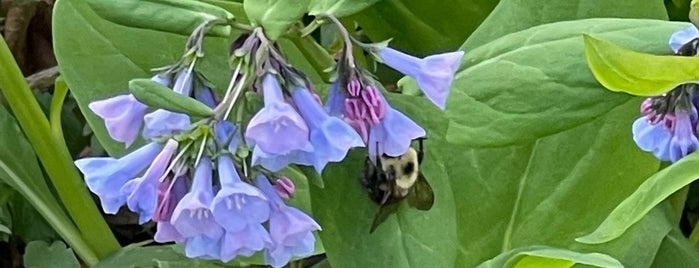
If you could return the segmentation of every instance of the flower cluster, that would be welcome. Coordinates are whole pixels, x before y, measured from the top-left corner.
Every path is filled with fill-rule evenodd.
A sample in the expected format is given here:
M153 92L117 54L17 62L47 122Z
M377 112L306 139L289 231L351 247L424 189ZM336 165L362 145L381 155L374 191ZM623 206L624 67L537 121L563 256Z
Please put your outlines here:
M699 149L699 117L697 113L699 106L699 95L697 95L697 84L682 84L664 95L647 98L641 105L641 112L643 116L635 121L632 128L634 140L641 150L652 152L659 160L675 162L687 155ZM669 43L676 55L683 56L695 56L697 51L695 42L699 36L699 31L692 25L691 27L674 33L671 37Z
M152 79L156 83L211 107L211 116L205 116L172 111L165 107L148 107L147 96L126 94L92 102L88 107L103 120L110 136L128 147L136 142L140 133L146 144L122 157L91 157L77 160L75 164L85 176L86 185L100 198L103 210L113 215L124 205L138 214L140 224L153 220L157 224L156 241L183 244L187 256L225 261L262 252L267 263L275 267L283 266L294 257L306 257L314 252L315 237L313 232L321 230L320 225L302 210L288 205L285 200L292 197L295 189L293 181L281 174L291 165L312 166L320 174L329 162L341 162L352 148L367 146L370 154L384 154L395 156L405 153L412 140L426 135L425 130L399 111L391 107L368 73L355 64L351 56L351 42L347 37L343 57L337 64L337 75L324 106L306 75L286 62L282 52L258 28L236 40L231 47L231 62L233 69L229 85L222 96L217 96L203 76L194 68L201 54L201 43L202 33L192 33L185 55L175 64L160 69ZM370 51L388 65L414 78L430 100L443 109L456 69L464 52L442 54L419 59L386 47ZM263 100L261 107L255 107L250 100L255 94Z

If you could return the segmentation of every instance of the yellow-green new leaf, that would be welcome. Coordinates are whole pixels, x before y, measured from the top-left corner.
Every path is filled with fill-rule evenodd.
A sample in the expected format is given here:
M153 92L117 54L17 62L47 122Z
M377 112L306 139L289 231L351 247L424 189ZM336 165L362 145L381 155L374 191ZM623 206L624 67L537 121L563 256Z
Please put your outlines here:
M667 92L679 85L692 82L699 83L699 57L687 57L668 55L653 55L632 51L602 40L596 39L588 35L584 35L585 53L589 68L600 83L611 91L622 92L640 96L650 96L659 95Z
M628 197L617 206L597 228L591 233L582 237L577 238L576 241L588 244L598 244L607 242L620 237L623 233L644 216L654 207L663 201L673 193L688 185L699 177L699 153L694 153L687 156L670 166L653 175L644 182Z

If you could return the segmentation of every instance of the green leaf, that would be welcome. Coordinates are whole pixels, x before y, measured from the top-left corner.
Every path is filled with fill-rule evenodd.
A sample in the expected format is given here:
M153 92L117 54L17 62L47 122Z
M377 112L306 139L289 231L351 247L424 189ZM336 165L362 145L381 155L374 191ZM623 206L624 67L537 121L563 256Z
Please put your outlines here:
M518 0L502 0L493 11L473 33L461 48L473 49L488 43L505 35L521 31L534 26L561 21L592 18L642 18L667 20L667 14L662 0L629 0L617 1L595 0L577 0L559 1L537 0L522 1Z
M225 10L216 6L193 0L127 0L113 1L87 0L91 8L100 16L115 23L130 27L149 29L159 31L170 32L188 36L191 32L201 24L210 20L221 19L225 21L231 20L235 17ZM228 37L231 33L231 27L227 25L214 25L207 33L215 36Z
M44 241L33 241L28 243L25 250L24 261L25 268L45 268L62 267L60 268L81 267L72 250L66 247L64 243L60 241L54 241L51 245Z
M447 138L450 142L479 147L498 147L526 141L533 141L588 122L608 113L616 107L628 102L632 96L601 91L600 86L587 66L583 54L584 48L582 34L587 33L619 43L624 43L636 49L651 53L661 53L668 50L667 41L672 32L687 25L683 23L673 23L654 20L610 19L590 19L584 20L554 23L535 27L505 36L465 54L461 69L457 72L447 104L446 114L450 119L447 129Z
M591 32L653 52L667 50L667 36L685 25L654 20L591 19L543 25L503 37L468 53L455 80L445 113L441 111L424 98L393 94L387 96L391 105L426 127L425 156L421 169L434 191L435 201L431 211L421 211L402 206L370 235L369 230L378 206L370 200L359 182L363 167L363 152L352 152L343 164L329 164L324 173L325 189L312 188L313 214L324 229L321 235L328 258L333 267L471 267L514 249L535 245L545 245L577 252L596 252L609 255L628 267L647 267L672 226L664 208L655 209L619 239L603 245L588 245L575 242L575 238L593 228L620 202L659 168L659 161L651 155L639 150L630 136L632 122L637 116L641 98L611 92L601 87L588 70L584 57L582 33Z
M252 257L248 258L241 258L230 262L225 265L219 261L192 259L186 257L181 247L177 245L169 245L151 246L143 247L141 243L127 246L123 248L118 252L99 262L94 268L111 268L134 267L174 268L205 268L228 267L246 267L252 264L259 264L263 263L261 254L256 254Z
M182 55L186 40L186 36L165 32L117 25L98 15L85 0L58 1L54 9L53 25L57 25L53 31L56 57L61 68L61 72L86 119L100 142L111 155L119 155L125 152L124 144L113 141L109 136L101 119L90 111L88 104L92 101L127 93L129 80L136 78L147 78L152 76L150 69L171 64L179 60ZM229 75L227 59L228 51L227 39L217 38L207 38L204 45L206 56L195 68L210 78L219 92L223 91L228 82ZM143 140L136 142L134 148L143 144Z
M611 91L623 92L640 96L651 96L663 94L684 83L699 83L699 58L667 55L656 55L637 52L623 48L611 43L585 35L584 35L586 58L591 70L599 82Z
M380 0L310 0L309 15L329 14L339 18L342 17L354 14L371 6Z
M561 267L566 268L571 267L575 264L584 264L598 267L613 268L620 268L624 267L619 261L605 254L595 253L582 253L564 249L535 245L537 246L529 246L512 250L499 255L497 257L487 261L477 267L482 268L517 267L521 268L528 267Z
M353 17L360 24L363 32L373 40L380 41L392 38L391 46L420 56L457 49L464 41L480 24L497 4L499 0L444 0L436 4L430 1L388 0L383 0L364 10Z
M616 238L623 234L627 229L635 223L653 208L675 192L688 185L699 177L699 153L693 153L655 174L642 183L635 191L616 207L602 223L590 234L575 239L580 242L594 244L607 242Z
M262 26L268 38L272 40L276 40L286 32L288 28L303 16L307 11L310 0L257 0L253 1L244 1L244 8L249 19L253 24Z
M696 247L687 240L678 228L676 228L666 236L661 245L651 267L663 268L664 267L699 267L699 251L697 251Z

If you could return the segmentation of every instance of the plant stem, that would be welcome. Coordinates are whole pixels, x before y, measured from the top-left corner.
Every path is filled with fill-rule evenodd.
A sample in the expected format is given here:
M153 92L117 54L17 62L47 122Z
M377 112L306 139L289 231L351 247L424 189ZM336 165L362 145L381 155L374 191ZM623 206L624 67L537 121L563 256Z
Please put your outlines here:
M28 84L16 63L4 39L0 37L0 86L8 102L28 140L32 145L39 159L46 171L70 217L76 225L82 235L82 237L100 259L120 249L118 242L111 232L86 188L84 183L74 166L72 158L63 140L57 140L52 134L51 128ZM71 239L69 236L64 239Z

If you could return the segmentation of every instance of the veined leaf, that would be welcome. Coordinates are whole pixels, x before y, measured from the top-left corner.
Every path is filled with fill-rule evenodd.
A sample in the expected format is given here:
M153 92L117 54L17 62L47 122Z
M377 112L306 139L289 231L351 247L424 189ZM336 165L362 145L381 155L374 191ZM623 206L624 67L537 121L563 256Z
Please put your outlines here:
M502 254L481 264L476 268L498 268L502 267L511 268L532 268L537 267L560 268L567 268L571 267L575 264L583 264L597 267L612 268L620 268L624 267L619 261L609 255L598 253L582 253L564 249L536 245L522 248L518 248Z

